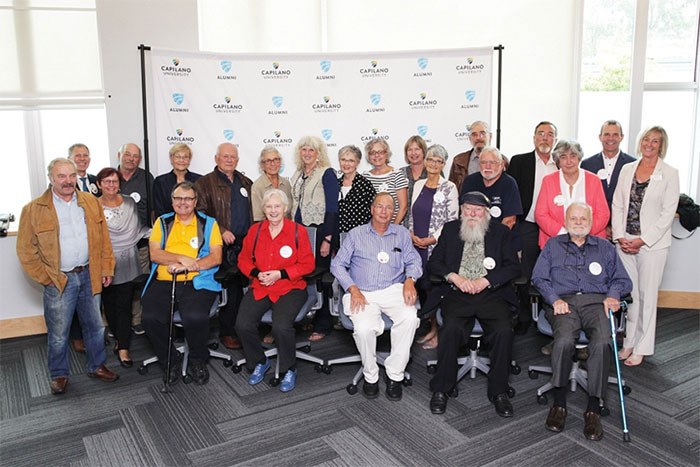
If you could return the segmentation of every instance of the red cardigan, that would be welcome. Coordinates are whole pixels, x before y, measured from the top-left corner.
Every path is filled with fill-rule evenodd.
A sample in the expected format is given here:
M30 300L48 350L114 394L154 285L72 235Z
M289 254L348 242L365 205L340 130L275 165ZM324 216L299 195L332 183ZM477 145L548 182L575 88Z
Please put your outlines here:
M251 286L256 301L268 296L274 304L282 296L294 289L306 289L306 282L302 277L314 271L315 267L315 261L306 229L307 228L285 218L282 230L274 239L270 236L269 221L265 220L251 226L243 242L243 246L238 258L238 266L241 272L252 279ZM272 270L285 270L289 279L280 279L270 286L263 286L257 277L251 277L251 272L255 269L264 272ZM253 250L256 234L258 238L255 248L255 262L253 262Z
M535 211L535 218L540 230L539 235L539 245L542 249L549 238L558 235L565 222L565 215L564 206L559 206L554 203L554 198L562 193L560 183L560 173L558 171L543 177L542 186L537 199ZM597 175L584 170L586 203L591 206L593 213L591 235L606 238L606 228L610 219L610 212L601 182Z

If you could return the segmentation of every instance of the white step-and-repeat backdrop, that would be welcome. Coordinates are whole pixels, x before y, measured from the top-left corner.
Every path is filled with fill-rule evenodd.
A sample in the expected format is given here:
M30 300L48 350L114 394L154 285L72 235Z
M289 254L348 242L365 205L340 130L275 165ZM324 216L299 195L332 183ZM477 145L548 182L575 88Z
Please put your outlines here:
M259 176L257 161L261 149L266 145L276 146L284 157L283 175L290 176L294 171L293 150L298 138L308 134L319 136L326 142L333 165L337 168L337 150L348 143L363 148L366 141L376 136L388 140L393 153L391 164L396 168L404 166L403 146L408 137L419 133L429 145L437 143L444 145L451 157L469 148L467 126L474 120L492 121L493 47L484 48L385 53L253 55L196 53L153 48L151 52L153 87L150 100L156 114L155 137L150 138L152 159L157 158L161 172L169 171L168 150L171 145L182 142L191 145L194 154L191 170L204 174L210 172L214 165L213 156L219 143L231 142L239 148L240 161L238 168L254 180Z

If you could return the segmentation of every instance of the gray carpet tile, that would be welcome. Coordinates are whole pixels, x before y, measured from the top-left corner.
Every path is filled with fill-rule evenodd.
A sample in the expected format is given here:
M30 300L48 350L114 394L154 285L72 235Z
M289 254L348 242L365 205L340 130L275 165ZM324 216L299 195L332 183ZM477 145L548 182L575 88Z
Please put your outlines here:
M86 452L86 465L95 466L146 466L150 465L142 455L130 434L125 428L105 432L83 438Z
M6 355L6 360L2 364L2 372L0 372L0 420L5 420L23 416L29 414L29 405L30 391L28 379L24 377L26 367L20 354L15 353L11 356Z

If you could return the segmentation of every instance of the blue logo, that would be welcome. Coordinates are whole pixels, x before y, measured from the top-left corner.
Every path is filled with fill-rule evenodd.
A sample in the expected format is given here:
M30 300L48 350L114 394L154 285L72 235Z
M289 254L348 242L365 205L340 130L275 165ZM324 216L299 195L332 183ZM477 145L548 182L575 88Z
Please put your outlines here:
M371 103L376 106L381 102L381 94L371 94L370 97Z
M425 58L418 58L417 63L419 67L419 68L423 70L427 68L429 59Z
M428 127L425 125L420 125L417 127L417 131L418 133L421 137L425 137L426 136L428 131Z
M229 73L231 71L232 67L232 62L228 60L222 60L220 63L221 68L225 73Z
M331 129L322 129L321 132L321 134L324 140L328 141L331 138L333 133Z
M181 105L184 101L184 94L182 93L173 93L172 95L173 101L174 101L176 105Z
M224 131L223 129L223 134L224 138L228 141L232 141L232 140L234 136L234 131L230 129L225 129Z
M282 106L283 102L283 97L281 96L273 96L272 98L272 102L275 107L278 108Z
M327 60L322 60L320 63L320 67L323 72L329 72L331 67L331 61Z
M468 90L466 91L465 92L465 96L467 100L471 102L472 101L474 100L476 94L474 90Z

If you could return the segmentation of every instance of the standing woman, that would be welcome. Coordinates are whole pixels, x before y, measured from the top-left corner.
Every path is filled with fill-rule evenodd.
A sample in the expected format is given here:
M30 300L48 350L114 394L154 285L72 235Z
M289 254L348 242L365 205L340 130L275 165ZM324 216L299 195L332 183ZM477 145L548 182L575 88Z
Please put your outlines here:
M458 192L454 183L445 179L440 175L448 157L447 150L441 145L437 144L428 148L425 159L427 178L416 182L414 188L409 219L409 230L414 247L421 257L423 270L426 271L427 262L434 247L437 243L443 227L446 223L457 219L459 209ZM423 344L424 349L432 349L437 347L437 321L431 316L431 330L418 341ZM429 278L425 274L418 282L417 287L422 306L424 305L430 285Z
M313 136L305 136L300 139L295 148L295 159L297 170L292 177L292 220L305 226L313 226L317 228L316 255L316 266L330 267L331 253L331 246L337 233L337 223L339 188L338 180L328 158L326 145L320 138ZM314 317L314 332L310 335L309 340L315 342L324 339L332 329L332 319L328 305L328 291L324 290L324 298L322 306L316 313Z
M632 299L627 316L626 336L618 357L628 366L636 366L642 363L644 356L654 354L658 292L669 250L672 242L671 225L676 212L680 191L678 171L663 161L668 149L668 134L661 126L653 126L643 131L640 135L637 146L638 160L623 166L613 198L612 209L612 231L623 264L633 282Z
M120 195L121 174L115 168L104 168L96 175L96 182L102 193L100 198L108 228L116 263L114 278L111 284L103 289L102 300L108 324L116 340L114 350L117 354L122 367L129 368L133 365L129 352L131 333L132 300L134 293L135 285L132 281L141 274L137 244L147 233L149 229L140 225L136 203L131 197Z
M408 211L408 181L402 171L394 171L392 166L388 165L392 154L388 144L383 138L374 138L366 143L365 148L367 160L373 167L373 169L362 174L371 182L377 193L386 192L390 194L394 202L394 212L391 222L395 224L401 224L406 216Z
M253 221L257 222L265 219L262 202L263 195L268 189L275 188L282 190L289 199L292 199L291 185L289 180L279 174L282 166L282 157L278 150L273 146L268 145L263 148L260 154L258 163L262 174L253 184L251 188L251 202L253 214ZM290 213L285 213L289 217Z
M360 149L353 145L348 145L341 148L338 153L339 162L342 175L338 179L340 187L340 195L338 203L339 233L345 233L360 225L366 224L371 219L371 205L376 195L376 191L370 182L356 171L361 161L362 155Z
M407 140L404 146L404 150L405 160L408 165L401 169L408 181L408 198L409 202L408 211L410 214L414 186L417 181L427 178L428 174L426 169L425 158L427 151L427 145L423 138L418 135L414 135ZM405 216L403 224L408 228L408 216Z
M178 183L185 181L196 182L197 179L201 178L200 174L189 171L192 155L191 149L187 144L179 143L172 146L169 151L169 158L173 169L169 172L155 178L153 188L154 203L153 206L155 218L159 217L164 214L173 211L171 199L171 193L174 186Z

